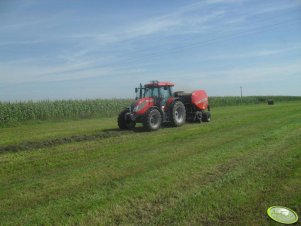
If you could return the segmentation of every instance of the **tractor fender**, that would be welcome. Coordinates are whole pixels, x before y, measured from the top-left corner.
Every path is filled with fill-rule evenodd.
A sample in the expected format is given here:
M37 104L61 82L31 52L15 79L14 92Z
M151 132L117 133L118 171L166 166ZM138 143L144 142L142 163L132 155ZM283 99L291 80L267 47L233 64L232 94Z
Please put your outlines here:
M167 103L165 107L164 111L168 113L173 108L174 104L178 101L179 101L181 100L177 97L173 97L175 98L170 99Z

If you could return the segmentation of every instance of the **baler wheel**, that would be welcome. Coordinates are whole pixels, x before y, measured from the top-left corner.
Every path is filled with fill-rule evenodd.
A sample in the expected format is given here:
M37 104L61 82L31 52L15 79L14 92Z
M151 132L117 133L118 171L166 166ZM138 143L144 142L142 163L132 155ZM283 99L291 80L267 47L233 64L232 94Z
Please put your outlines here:
M171 119L172 125L177 127L183 125L185 123L186 119L186 110L184 104L180 101L176 101L173 106L171 110Z
M156 109L155 108L151 108L146 114L144 118L143 123L144 128L148 131L153 131L157 130L161 127L162 121L161 113Z
M195 122L197 122L201 123L202 121L203 115L202 117L202 112L201 111L197 111L195 115Z
M118 125L121 130L133 129L135 127L136 123L136 122L129 119L126 119L126 114L130 111L128 110L127 109L123 111L119 114L118 119Z
M202 118L203 122L210 122L211 120L211 113L209 112L205 112L202 114Z

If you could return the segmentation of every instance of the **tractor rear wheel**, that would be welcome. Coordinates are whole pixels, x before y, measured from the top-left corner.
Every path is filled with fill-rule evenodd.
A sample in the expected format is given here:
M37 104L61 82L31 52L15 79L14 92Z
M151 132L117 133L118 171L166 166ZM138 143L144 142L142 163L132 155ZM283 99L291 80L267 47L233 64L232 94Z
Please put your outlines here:
M180 101L176 101L171 109L171 119L172 125L177 127L183 125L185 123L186 119L186 110L184 104Z
M146 114L144 118L143 123L144 128L148 131L153 131L157 130L161 127L162 121L161 113L155 108L151 108Z
M202 115L202 121L205 122L210 122L211 120L211 113L209 112L204 112Z
M129 109L128 111L127 109L123 111L119 114L118 119L118 125L121 130L133 129L135 127L136 123L137 122L130 120L132 119L127 118L126 116L129 111Z

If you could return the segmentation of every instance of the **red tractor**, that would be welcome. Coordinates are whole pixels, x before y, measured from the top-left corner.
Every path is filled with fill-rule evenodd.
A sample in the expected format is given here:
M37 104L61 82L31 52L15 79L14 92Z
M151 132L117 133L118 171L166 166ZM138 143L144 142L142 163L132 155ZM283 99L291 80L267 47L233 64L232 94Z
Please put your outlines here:
M208 96L204 90L197 90L190 93L184 93L183 91L173 92L172 88L175 84L168 82L164 82L152 81L152 82L143 86L140 83L140 87L135 89L136 95L136 101L130 106L121 112L118 117L118 125L121 130L129 129L133 129L137 123L143 123L143 126L146 130L151 131L157 130L161 127L162 123L168 123L176 127L183 125L185 121L202 122L209 122L211 119L210 108L208 104Z

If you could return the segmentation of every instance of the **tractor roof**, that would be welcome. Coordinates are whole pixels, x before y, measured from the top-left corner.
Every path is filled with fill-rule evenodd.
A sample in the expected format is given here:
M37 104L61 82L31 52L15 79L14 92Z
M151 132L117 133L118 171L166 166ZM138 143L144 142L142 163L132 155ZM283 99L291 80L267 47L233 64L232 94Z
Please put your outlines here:
M170 87L174 86L174 84L170 82L166 82L152 81L151 83L145 84L146 89L147 88L154 87L159 87L170 86Z

